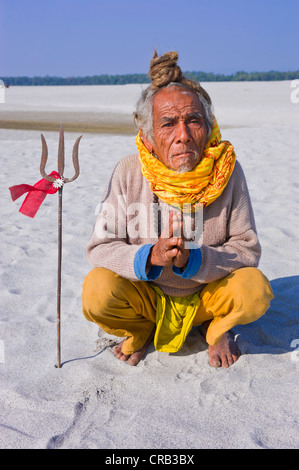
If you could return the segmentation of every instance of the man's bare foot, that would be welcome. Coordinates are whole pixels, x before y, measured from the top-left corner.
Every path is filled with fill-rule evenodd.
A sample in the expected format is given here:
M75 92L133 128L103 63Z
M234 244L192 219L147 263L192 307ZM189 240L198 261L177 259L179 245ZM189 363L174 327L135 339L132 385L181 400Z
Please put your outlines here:
M126 355L122 353L121 349L125 339L115 346L113 350L114 356L120 360L125 361L129 364L133 366L136 366L145 355L148 347L151 342L152 341L154 336L154 332L153 331L148 339L142 348L135 352L130 355Z
M209 364L213 367L220 367L227 368L237 361L241 354L241 353L235 341L232 333L229 330L228 332L223 334L223 335L217 344L213 346L209 345L208 349L209 359ZM206 323L202 325L202 331L205 337L206 335L207 327L210 322L206 322Z

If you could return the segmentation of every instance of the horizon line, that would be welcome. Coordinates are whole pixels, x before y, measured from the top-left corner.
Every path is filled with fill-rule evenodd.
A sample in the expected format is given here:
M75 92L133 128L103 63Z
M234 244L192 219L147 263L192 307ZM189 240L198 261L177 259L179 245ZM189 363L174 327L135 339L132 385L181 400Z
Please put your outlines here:
M130 73L115 73L117 74L109 73L92 74L84 75L67 75L63 76L61 75L51 75L47 74L43 75L1 75L0 79L8 78L12 79L23 78L28 78L32 79L37 78L52 78L65 80L69 79L101 77L126 77L139 76L148 77L148 73L138 72L132 72ZM235 72L229 73L214 72L196 71L186 71L182 74L198 74L209 75L217 77L232 77L241 74L249 75L252 74L267 74L271 73L282 74L294 74L299 73L299 69L295 70L284 70L284 71L272 69L263 71L259 71L255 70L250 72L240 69Z

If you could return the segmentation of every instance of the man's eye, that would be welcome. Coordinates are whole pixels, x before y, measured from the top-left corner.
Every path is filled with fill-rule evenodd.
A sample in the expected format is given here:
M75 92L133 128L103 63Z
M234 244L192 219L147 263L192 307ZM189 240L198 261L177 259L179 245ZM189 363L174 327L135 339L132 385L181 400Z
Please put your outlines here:
M174 124L171 122L166 122L168 123L164 123L162 127L170 127Z

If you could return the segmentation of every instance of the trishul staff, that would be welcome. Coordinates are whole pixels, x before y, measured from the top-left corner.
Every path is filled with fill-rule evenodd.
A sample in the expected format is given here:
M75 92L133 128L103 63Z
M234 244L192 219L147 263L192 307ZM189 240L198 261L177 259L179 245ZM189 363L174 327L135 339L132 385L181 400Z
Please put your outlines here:
M57 368L61 368L61 330L60 326L61 308L61 271L62 249L62 192L64 184L74 181L79 175L78 149L81 136L76 140L73 149L73 162L75 173L72 178L68 178L64 177L64 136L62 124L60 130L58 153L58 173L54 170L49 176L45 171L48 155L48 150L45 138L41 134L42 144L42 152L40 168L40 172L43 178L33 186L26 184L17 185L9 188L13 201L17 199L27 192L28 193L19 211L23 214L30 217L35 217L36 213L47 194L53 194L58 192L58 267L57 290L57 362Z
M41 133L42 147L42 152L40 168L40 173L45 180L52 182L54 187L58 188L58 260L57 283L57 364L56 368L61 368L61 278L62 256L62 201L63 187L65 183L69 183L75 180L79 175L80 171L78 157L78 151L79 143L82 137L81 135L74 144L72 156L75 173L72 178L66 178L64 175L64 132L61 124L60 131L58 153L58 167L59 179L45 173L45 168L48 156L48 150L45 138Z

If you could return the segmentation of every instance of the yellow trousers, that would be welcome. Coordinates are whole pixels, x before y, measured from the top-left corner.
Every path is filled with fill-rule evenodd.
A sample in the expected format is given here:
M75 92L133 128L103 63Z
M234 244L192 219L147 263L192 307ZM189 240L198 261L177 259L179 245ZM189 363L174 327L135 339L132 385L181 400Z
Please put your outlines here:
M94 322L108 334L127 338L123 343L122 352L127 355L131 354L141 348L154 330L156 321L156 294L150 283L145 281L130 281L105 268L95 268L85 277L82 294L83 314L87 320ZM273 294L269 281L258 268L242 268L219 280L207 284L199 294L199 305L193 321L193 326L197 326L208 320L211 320L207 332L206 340L208 344L215 345L223 334L235 326L251 323L261 317L269 307Z

